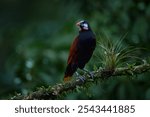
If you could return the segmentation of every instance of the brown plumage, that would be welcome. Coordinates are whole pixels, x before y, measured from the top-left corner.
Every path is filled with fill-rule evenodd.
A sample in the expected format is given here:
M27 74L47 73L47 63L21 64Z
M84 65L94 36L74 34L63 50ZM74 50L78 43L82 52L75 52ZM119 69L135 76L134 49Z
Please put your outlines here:
M72 45L71 46L69 55L68 59L67 64L69 64L76 60L77 58L76 59L77 55L76 57L78 51L77 47L79 38L77 37L76 37Z

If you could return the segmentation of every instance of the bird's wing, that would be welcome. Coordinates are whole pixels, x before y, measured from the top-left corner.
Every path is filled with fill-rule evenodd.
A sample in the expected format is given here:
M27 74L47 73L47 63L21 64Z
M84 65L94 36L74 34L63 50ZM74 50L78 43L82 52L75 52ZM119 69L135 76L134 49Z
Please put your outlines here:
M73 63L77 62L77 58L78 54L77 56L78 52L78 45L79 37L77 36L74 40L74 41L71 46L69 55L67 63L69 64L73 62L75 62Z

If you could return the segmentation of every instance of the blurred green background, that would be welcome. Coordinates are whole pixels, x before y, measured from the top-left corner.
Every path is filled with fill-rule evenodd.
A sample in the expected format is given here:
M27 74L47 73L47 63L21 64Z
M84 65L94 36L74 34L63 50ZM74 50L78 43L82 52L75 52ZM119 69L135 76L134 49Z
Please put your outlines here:
M90 24L93 30L97 35L103 32L113 40L118 39L123 35L128 32L127 36L122 44L132 45L136 47L144 47L149 51L142 51L138 52L139 57L144 59L150 56L150 0L1 0L0 3L0 99L8 99L16 93L14 92L26 94L37 89L36 87L53 85L62 81L66 65L66 63L70 46L75 37L78 33L78 29L75 25L76 22L82 19L86 19ZM66 95L63 99L150 99L150 73L145 73L141 75L130 77L129 76L123 77L117 77L89 87L87 90L83 90ZM86 65L86 69L93 70L93 66L99 67L101 66L96 59L94 55L89 63Z

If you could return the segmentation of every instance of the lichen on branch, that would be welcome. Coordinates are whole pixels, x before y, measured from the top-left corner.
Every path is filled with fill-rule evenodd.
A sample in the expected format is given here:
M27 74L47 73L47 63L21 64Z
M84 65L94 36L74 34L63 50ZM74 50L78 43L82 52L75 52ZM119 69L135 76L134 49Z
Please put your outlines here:
M36 91L29 94L25 96L19 94L11 98L11 99L15 99L30 100L42 100L53 99L57 99L61 97L62 95L73 91L77 89L75 88L82 87L86 86L86 84L91 83L96 83L93 81L102 80L106 80L110 77L118 76L127 75L136 75L141 74L145 72L150 72L150 64L146 63L145 63L140 65L129 67L123 67L117 68L112 72L106 69L100 68L97 70L91 72L94 74L94 78L92 79L91 80L91 76L87 74L84 74L85 79L84 83L82 80L78 79L72 81L67 83L60 83L53 86L47 87L49 88L42 87L40 88Z

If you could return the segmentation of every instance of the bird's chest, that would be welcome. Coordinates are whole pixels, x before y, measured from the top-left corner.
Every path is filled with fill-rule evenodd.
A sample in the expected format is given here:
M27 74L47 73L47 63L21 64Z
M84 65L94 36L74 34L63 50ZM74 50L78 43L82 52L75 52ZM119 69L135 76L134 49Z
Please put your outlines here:
M86 49L90 48L91 45L93 40L90 38L82 38L84 39L80 39L79 42L79 48L82 49Z
M91 54L90 53L92 52L93 48L93 41L95 40L91 39L82 39L84 40L80 40L79 47L78 46L79 49L78 54L80 59L86 60Z
M90 51L92 51L94 46L95 46L95 39L93 34L90 30L89 32L83 32L79 34L79 39L78 48L81 54L85 54L89 52Z
M92 35L87 35L89 34L85 35L87 34L83 34L79 36L79 46L78 44L79 48L79 49L83 50L87 50L91 48L95 40L94 39Z

